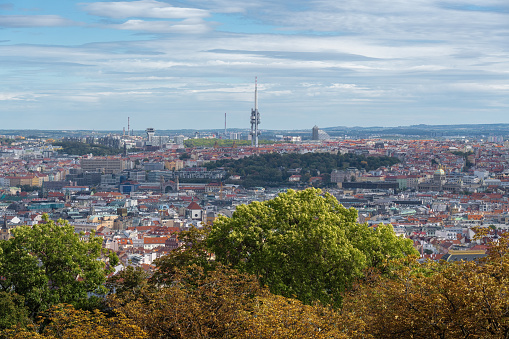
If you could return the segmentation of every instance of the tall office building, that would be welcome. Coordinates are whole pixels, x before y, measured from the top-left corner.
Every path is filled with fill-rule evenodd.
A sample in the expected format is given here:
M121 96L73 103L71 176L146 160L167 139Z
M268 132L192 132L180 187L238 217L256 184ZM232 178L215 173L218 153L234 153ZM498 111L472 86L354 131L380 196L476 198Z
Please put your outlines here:
M319 127L315 125L312 129L312 140L319 140Z

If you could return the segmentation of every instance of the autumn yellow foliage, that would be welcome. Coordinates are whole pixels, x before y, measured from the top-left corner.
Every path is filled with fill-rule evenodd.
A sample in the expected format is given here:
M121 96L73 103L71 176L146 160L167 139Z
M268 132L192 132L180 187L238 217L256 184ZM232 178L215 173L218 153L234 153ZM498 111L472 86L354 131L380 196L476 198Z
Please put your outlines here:
M147 334L138 326L121 314L114 317L109 317L98 309L92 312L83 310L77 310L72 305L60 304L52 307L41 316L40 320L37 324L23 328L17 327L3 331L2 335L7 338L20 339L32 338L37 339L100 339L106 338L117 339L142 339L149 338Z

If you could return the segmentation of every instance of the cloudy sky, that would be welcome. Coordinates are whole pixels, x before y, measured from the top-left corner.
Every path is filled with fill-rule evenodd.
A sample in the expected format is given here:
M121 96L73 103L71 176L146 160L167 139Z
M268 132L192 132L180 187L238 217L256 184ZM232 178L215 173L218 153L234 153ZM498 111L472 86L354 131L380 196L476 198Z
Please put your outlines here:
M218 129L224 127L224 113L228 113L228 127L248 128L250 111L254 104L254 80L257 76L262 129L294 129L339 126L402 126L416 124L490 123L509 123L509 1L505 0L307 0L255 0L107 1L103 2L63 0L0 0L0 129L122 129L130 116L132 128L179 129L183 128Z

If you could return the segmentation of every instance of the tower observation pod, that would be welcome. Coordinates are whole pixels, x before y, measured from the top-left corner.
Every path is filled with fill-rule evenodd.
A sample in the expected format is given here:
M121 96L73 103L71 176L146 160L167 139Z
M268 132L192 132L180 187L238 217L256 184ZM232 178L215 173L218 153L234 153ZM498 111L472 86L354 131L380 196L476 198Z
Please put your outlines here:
M251 139L251 146L258 147L258 137L261 133L259 130L260 118L260 114L258 111L257 87L257 77L255 77L255 104L254 109L251 110L251 116L250 120L251 124L251 129L250 133Z

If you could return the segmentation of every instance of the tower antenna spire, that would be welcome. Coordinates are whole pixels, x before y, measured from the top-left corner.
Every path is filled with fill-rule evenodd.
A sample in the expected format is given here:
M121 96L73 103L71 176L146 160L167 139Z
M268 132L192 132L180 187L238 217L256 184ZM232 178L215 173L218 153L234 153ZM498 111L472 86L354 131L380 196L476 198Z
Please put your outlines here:
M255 77L255 108L254 108L257 112L258 108L258 104L257 91L257 77Z
M251 133L250 131L251 139L251 146L258 147L258 137L261 133L259 130L260 119L260 115L258 109L257 83L257 77L255 77L255 102L254 109L251 110Z

